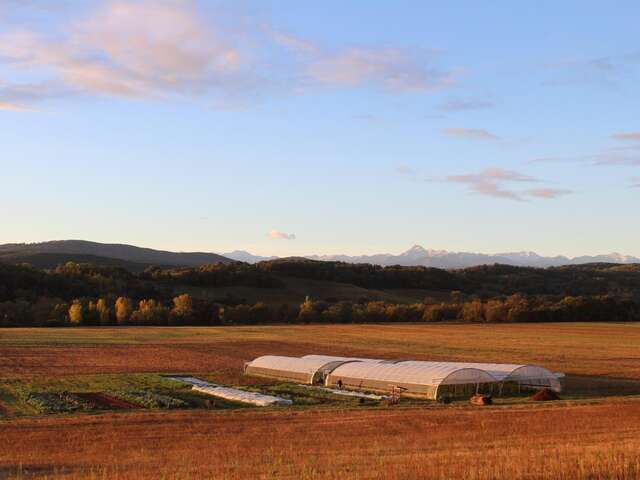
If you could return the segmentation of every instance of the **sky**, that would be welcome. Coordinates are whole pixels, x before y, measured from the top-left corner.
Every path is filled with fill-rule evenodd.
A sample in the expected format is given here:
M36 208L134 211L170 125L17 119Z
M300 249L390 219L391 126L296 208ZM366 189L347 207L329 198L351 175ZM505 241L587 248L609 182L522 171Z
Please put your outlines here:
M400 253L417 243L429 248L490 253L529 250L544 254L573 256L617 252L640 257L640 81L639 1L440 2L371 0L302 2L296 0L162 1L0 0L0 243L76 239L132 244L169 250L226 252L241 249L264 255Z

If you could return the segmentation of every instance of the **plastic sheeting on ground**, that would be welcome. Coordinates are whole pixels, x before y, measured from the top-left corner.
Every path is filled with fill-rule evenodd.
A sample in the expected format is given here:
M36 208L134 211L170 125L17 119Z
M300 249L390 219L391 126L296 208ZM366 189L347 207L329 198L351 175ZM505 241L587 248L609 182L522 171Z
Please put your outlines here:
M192 390L228 400L251 404L259 406L290 405L294 402L290 400L275 396L241 390L236 388L226 387L214 384L192 377L171 377L171 379L187 383L192 385Z

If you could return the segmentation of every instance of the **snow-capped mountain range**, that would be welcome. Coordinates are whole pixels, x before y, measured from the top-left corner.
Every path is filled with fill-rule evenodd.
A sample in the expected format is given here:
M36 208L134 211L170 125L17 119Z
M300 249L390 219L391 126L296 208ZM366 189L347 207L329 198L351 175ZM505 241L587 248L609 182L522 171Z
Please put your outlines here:
M467 267L495 263L519 266L545 267L591 263L617 263L621 264L640 263L640 258L615 253L592 256L569 257L563 256L546 257L527 251L490 254L463 252L451 252L444 250L427 249L416 244L408 250L398 255L390 254L380 254L356 256L340 255L309 255L304 257L312 260L333 261L340 261L352 263L366 263L382 265L425 266L447 269ZM226 258L252 263L277 258L255 256L247 252L239 251L223 254Z

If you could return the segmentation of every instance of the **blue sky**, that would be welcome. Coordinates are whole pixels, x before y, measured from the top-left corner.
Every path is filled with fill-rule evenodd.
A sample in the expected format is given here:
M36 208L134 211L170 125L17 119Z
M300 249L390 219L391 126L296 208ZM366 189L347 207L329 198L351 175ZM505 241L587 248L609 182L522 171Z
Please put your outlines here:
M228 251L241 248L264 255L399 252L417 243L431 248L488 252L532 250L542 254L582 255L615 251L640 256L640 160L638 2L523 2L325 1L117 1L11 0L0 3L0 138L1 144L0 243L75 238L127 243L176 250Z

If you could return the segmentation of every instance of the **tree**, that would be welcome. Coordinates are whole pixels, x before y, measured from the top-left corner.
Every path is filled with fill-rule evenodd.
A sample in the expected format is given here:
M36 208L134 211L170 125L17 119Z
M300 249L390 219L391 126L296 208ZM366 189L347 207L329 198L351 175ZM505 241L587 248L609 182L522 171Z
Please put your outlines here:
M100 297L95 304L95 308L98 315L100 325L107 325L111 324L111 309L109 308L106 300Z
M194 310L193 301L189 294L186 293L172 299L174 305L171 311L171 316L172 320L175 320L175 323L182 324L188 324L193 322Z
M140 300L138 310L134 311L131 316L131 322L135 324L144 325L167 325L169 310L154 299Z
M133 307L132 303L130 299L125 297L118 297L115 303L115 312L116 320L117 324L122 325L128 322L133 311Z
M477 322L484 321L485 317L484 312L484 306L482 302L478 299L474 299L463 304L462 309L460 313L460 320L467 322Z
M68 312L70 324L75 325L79 325L83 323L84 317L84 308L79 300L74 300L70 307Z
M320 321L321 317L321 313L326 310L327 306L325 302L319 301L313 301L310 296L306 296L304 302L300 305L299 309L298 320L302 322L315 322Z

